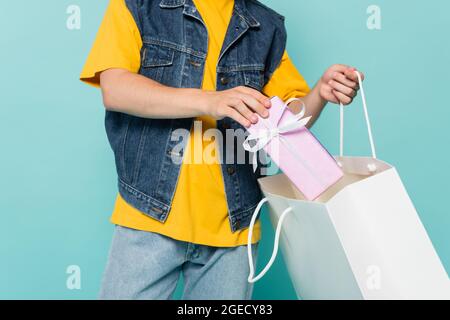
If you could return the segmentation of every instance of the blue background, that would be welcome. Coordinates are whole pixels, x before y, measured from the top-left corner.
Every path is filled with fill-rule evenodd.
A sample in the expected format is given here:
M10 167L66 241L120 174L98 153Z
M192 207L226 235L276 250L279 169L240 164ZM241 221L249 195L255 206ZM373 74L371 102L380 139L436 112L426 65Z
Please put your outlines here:
M78 0L70 1L49 0L45 1L0 1L1 76L0 81L0 222L0 298L30 298L90 299L96 297L107 256L113 226L108 222L117 190L113 158L103 128L104 113L99 91L79 82L78 77L106 7L107 0L98 1ZM318 0L268 0L264 2L286 16L289 35L288 46L290 56L312 86L328 66L335 63L351 64L361 69L367 76L366 91L380 158L394 164L400 173L427 230L446 268L450 270L450 218L447 200L449 189L450 171L448 167L450 135L447 128L450 115L448 92L450 69L450 43L448 39L450 2L438 0L412 1ZM267 299L288 299L296 298L280 255L275 266L255 287L254 298ZM359 101L349 108L347 119L347 152L353 155L369 155L369 149ZM338 108L330 104L313 130L333 154L338 151ZM382 12L382 29L370 31L366 26L367 7L372 4L380 5ZM66 9L71 4L80 5L82 22L80 30L67 30L66 25ZM81 290L67 290L66 285L66 267L78 264L81 268ZM273 232L264 216L264 234L259 261L267 261L271 252Z

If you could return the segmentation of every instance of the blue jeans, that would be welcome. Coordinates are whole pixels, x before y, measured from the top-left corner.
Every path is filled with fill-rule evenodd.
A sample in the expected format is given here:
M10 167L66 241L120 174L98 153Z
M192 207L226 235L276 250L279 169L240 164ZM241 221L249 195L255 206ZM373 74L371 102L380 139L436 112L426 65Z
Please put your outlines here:
M135 230L119 226L116 226L109 257L101 288L100 299L171 299L176 288L179 277L183 273L184 285L183 300L223 299L250 300L253 286L247 282L249 271L247 256L247 246L242 246L227 248L210 247L175 240L156 233ZM253 248L253 254L255 261L257 244Z

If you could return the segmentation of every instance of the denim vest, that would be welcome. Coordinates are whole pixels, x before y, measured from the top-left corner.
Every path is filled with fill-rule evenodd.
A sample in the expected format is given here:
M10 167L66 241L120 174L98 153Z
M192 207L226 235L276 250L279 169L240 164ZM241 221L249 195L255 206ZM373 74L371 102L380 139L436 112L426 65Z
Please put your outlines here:
M118 177L119 192L125 201L145 214L162 222L166 220L169 214L179 175L184 151L176 148L181 142L173 139L173 132L178 129L190 130L194 119L148 119L117 112L107 111L105 122L108 139L114 152ZM141 58L140 74L168 86L180 88L201 88L208 45L208 37L206 28L202 19L192 0L126 0L127 6L139 28L143 43ZM260 92L280 63L286 44L286 34L283 17L255 0L235 0L233 14L225 38L217 66L217 90L224 90L239 86L249 86ZM226 141L223 156L222 171L228 208L229 221L233 232L248 227L252 213L261 198L261 194L257 181L258 175L253 172L252 164L247 161L246 164L228 163L227 158L231 156L236 159L237 148L243 147L235 140ZM229 118L217 121L217 127L225 138L227 129L243 129L238 123ZM175 157L181 161L173 161Z

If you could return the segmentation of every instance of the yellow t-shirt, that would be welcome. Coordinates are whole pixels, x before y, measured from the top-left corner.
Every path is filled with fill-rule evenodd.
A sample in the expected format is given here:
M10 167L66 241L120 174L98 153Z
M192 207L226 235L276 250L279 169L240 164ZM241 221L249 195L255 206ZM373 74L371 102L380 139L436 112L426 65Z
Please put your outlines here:
M242 230L232 233L229 222L224 184L220 164L216 163L200 163L192 161L186 161L181 165L181 170L170 213L164 224L145 215L126 202L118 194L111 220L115 224L139 230L159 233L177 240L218 247L230 247L242 245L247 243L248 229ZM126 5L124 0L111 0L90 53L81 74L80 79L89 84L99 87L99 74L106 69L121 68L137 73L140 66L140 52L142 45L141 35L133 18ZM208 46L202 90L215 90L216 78L216 66L234 6L234 0L193 0L209 32ZM285 51L280 65L262 92L268 96L276 95L285 100L294 97L304 97L310 90L305 80L299 73ZM203 144L203 148L214 142L204 140L203 135L192 133L185 156L185 160L193 156L193 145L199 142ZM202 121L202 133L216 126L215 119L204 116L197 119ZM255 225L252 241L257 242L260 238L260 222Z

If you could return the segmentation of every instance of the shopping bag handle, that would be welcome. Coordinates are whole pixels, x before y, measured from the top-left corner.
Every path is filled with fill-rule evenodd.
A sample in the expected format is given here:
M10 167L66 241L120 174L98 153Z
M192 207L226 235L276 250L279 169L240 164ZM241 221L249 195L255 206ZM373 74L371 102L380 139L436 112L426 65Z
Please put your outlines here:
M254 225L260 211L262 207L268 200L267 198L263 198L259 203L256 208L252 216L248 232L248 239L247 248L249 267L249 273L248 282L251 283L257 282L258 280L262 278L271 267L274 262L278 252L280 234L282 225L285 218L288 213L292 212L292 208L290 207L284 210L280 217L276 228L274 244L272 255L269 261L262 271L256 277L254 276L255 272L252 251L252 238Z
M375 160L377 158L370 120L369 117L366 98L360 73L358 71L354 71L357 76L361 94L366 123L368 131L369 140L371 148L372 156ZM344 157L344 105L340 101L340 157ZM372 171L377 170L374 164L371 165L369 165L369 170Z

